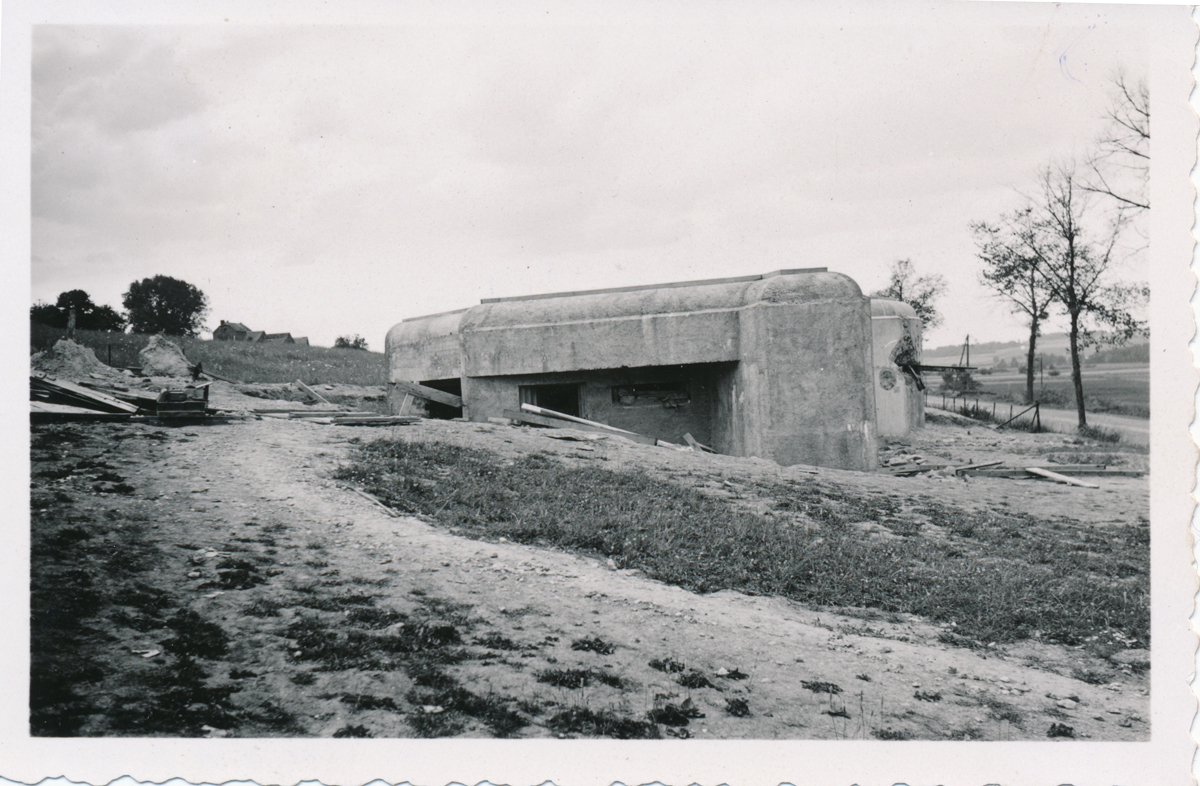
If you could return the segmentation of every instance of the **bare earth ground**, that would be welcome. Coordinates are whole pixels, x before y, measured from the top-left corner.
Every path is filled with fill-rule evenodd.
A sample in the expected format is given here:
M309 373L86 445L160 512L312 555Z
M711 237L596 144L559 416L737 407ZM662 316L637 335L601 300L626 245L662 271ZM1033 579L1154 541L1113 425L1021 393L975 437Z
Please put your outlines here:
M143 424L72 424L32 428L34 616L69 607L80 621L34 643L34 733L50 735L292 736L639 736L646 733L704 738L1046 739L1051 727L1070 727L1076 739L1143 740L1148 738L1148 652L1130 649L1104 659L1092 649L1028 642L970 649L941 643L948 628L908 616L857 610L812 610L786 600L728 592L698 595L595 560L548 549L467 539L415 519L390 515L331 477L356 441L380 438L439 440L513 456L538 451L570 461L636 469L756 507L756 480L811 477L766 461L672 451L609 438L571 443L530 428L438 421L385 429L337 427L273 419L169 428ZM994 509L1071 521L1093 530L1147 520L1148 478L1104 477L1098 490L996 478L894 477L821 469L815 481L913 500L932 498L970 510ZM1067 436L1008 433L958 425L932 425L910 440L906 450L960 462L1003 460L1021 467L1053 460L1089 462ZM244 410L269 403L214 385L213 406ZM354 651L353 642L381 632L394 634L389 653ZM583 709L631 720L628 726L589 726ZM660 714L658 724L646 724L647 713L669 705L688 720ZM554 685L537 680L554 669L575 677ZM1145 470L1146 455L1122 454L1127 466ZM894 537L884 527L866 524L863 537Z

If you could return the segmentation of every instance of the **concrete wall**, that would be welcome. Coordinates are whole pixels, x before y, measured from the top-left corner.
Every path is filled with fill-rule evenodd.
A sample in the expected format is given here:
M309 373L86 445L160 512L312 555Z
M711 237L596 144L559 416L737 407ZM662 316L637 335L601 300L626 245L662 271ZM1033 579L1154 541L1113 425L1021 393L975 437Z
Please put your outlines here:
M813 269L720 281L486 302L469 310L402 322L389 332L386 344L391 379L416 381L460 377L468 417L479 421L519 407L521 384L580 384L581 416L676 442L685 431L723 453L766 457L784 464L804 463L853 469L876 467L874 375L870 305L855 283L844 275ZM691 397L685 407L624 406L612 400L613 385L660 380L684 373Z
M902 437L914 429L924 427L923 395L913 378L902 370L896 361L920 363L923 323L910 306L902 302L885 299L871 299L873 384L876 402L876 421L878 434L882 437Z
M734 383L737 390L735 406L745 420L735 432L744 441L735 454L769 457L785 465L800 463L855 469L872 469L877 465L874 402L871 386L871 340L868 302L851 279L833 273L818 276L788 277L762 281L746 294L758 301L744 309L741 316L742 359Z
M463 373L463 357L459 327L466 310L452 312L407 320L396 325L389 331L385 340L385 351L389 372L389 381L418 381L461 377Z

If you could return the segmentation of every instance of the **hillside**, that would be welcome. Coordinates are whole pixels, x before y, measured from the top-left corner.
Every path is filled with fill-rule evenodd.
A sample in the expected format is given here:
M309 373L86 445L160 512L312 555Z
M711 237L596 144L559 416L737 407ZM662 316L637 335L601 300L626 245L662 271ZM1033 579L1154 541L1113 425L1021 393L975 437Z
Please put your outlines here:
M386 381L383 353L358 350L284 344L256 344L244 342L206 340L184 337L171 337L192 363L200 363L205 371L237 382L270 383L288 383L299 379L307 384L382 385ZM138 354L150 339L149 335L76 330L75 341L92 349L103 363L120 368L135 368L139 366ZM31 326L31 353L48 349L66 335L66 330L35 324Z
M991 342L972 342L970 348L970 364L977 367L990 367L1001 361L1024 363L1027 349L1027 341ZM1106 346L1089 348L1085 353L1085 358L1091 358L1099 351L1102 357L1113 355L1122 355L1131 350L1134 354L1129 357L1113 357L1107 362L1148 362L1148 338L1136 337L1123 347ZM1061 359L1065 365L1068 361L1069 343L1067 332L1048 333L1039 338L1037 352L1045 357L1047 364L1052 358ZM932 365L958 364L964 347L961 343L956 345L942 346L924 349L922 354L923 362Z

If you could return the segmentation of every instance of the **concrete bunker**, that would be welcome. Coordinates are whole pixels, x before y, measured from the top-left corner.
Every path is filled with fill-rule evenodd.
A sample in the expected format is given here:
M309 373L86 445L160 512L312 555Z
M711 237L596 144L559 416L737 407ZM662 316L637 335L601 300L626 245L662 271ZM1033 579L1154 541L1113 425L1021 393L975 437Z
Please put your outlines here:
M414 382L462 397L461 416L481 422L527 403L677 443L687 434L725 454L769 458L785 465L801 463L863 470L876 467L876 370L871 302L849 277L819 267L736 278L487 300L465 310L408 319L394 326L386 337L390 405L396 414L406 394L395 384ZM459 415L453 407L434 412L436 404L424 402L430 416Z

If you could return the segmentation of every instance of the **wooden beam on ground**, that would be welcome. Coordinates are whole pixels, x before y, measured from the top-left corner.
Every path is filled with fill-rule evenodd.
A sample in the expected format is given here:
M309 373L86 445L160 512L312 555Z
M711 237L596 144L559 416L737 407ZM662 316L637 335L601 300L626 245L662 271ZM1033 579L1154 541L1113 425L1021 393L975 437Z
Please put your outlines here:
M394 380L390 382L405 393L438 403L457 408L464 408L462 397L456 395L425 386L414 382L401 380Z
M973 470L995 467L1001 465L1003 461L998 460L988 462L972 464L959 467L949 467L948 470L957 473Z
M1034 475L1069 485L1087 488L1099 489L1099 485L1083 481L1041 468L1035 467L1027 467L1026 471Z
M308 386L304 384L301 380L297 379L294 384L307 395L314 398L319 401L326 404L332 404L330 402Z
M636 433L605 424L570 415L530 404L524 403L520 405L522 411L538 415L590 426L613 433L626 434L632 434Z
M580 430L599 433L615 437L619 437L643 444L654 445L658 442L654 438L630 432L615 430L611 427L604 427L589 425L586 421L582 423L539 415L528 411L510 410L504 410L503 415L511 420L525 423L553 428L572 428Z
M715 450L695 440L690 433L685 433L683 436L684 441L695 450L710 453L718 453Z

